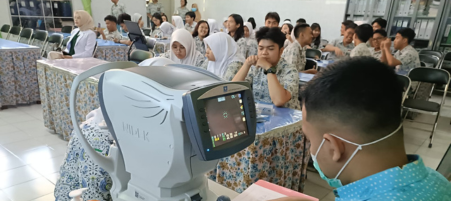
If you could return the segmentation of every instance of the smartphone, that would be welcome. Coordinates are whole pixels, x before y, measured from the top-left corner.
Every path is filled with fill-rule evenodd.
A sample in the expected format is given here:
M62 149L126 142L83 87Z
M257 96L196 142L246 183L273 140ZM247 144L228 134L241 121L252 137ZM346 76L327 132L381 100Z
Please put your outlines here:
M102 27L101 26L100 22L99 24L98 22L98 28Z

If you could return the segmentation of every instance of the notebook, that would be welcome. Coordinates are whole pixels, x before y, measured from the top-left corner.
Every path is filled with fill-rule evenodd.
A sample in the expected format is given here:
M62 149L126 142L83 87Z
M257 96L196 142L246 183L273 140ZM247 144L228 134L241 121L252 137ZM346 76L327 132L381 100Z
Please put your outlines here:
M300 193L280 186L263 180L259 180L248 188L242 193L236 197L233 201L264 201L276 199L286 197L296 197L311 201L319 201L319 199Z

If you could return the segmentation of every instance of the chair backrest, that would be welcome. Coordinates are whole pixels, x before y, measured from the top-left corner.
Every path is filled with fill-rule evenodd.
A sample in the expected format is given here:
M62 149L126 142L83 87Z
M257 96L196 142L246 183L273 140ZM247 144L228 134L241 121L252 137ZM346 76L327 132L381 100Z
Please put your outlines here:
M70 34L72 32L73 28L72 26L63 26L61 30L62 33L69 33Z
M5 24L1 27L0 32L9 33L10 29L10 25L6 24Z
M49 42L47 43L52 43L61 44L63 40L63 35L59 34L53 34L49 36L47 41Z
M422 61L420 61L421 68L422 67L426 67L426 63Z
M322 53L320 50L314 49L307 49L306 52L306 56L307 58L311 58L317 60L321 59Z
M152 30L150 29L142 29L145 35L146 36L150 36L150 34Z
M427 63L425 64L429 63L432 64L434 68L438 67L439 61L440 63L440 58L436 56L432 55L426 55L420 54L419 57L420 61Z
M29 38L31 38L33 34L33 29L29 28L24 28L20 33L20 37Z
M446 85L449 83L450 75L448 72L442 69L427 68L423 67L417 67L419 68L415 68L410 71L408 76L411 80L412 81L424 82L438 84L442 84Z
M44 42L45 42L48 36L48 32L47 31L39 30L35 30L34 35L34 40L38 40Z
M66 47L68 42L70 38L71 37L67 37L63 39L65 40L62 41L62 47Z
M429 55L433 55L436 56L440 58L443 56L443 53L439 51L431 50L421 50L420 49L419 54Z
M19 35L21 31L22 28L18 26L13 26L12 28L11 26L10 33L10 34L15 35Z
M307 57L306 64L304 70L315 69L316 69L318 65L316 61L316 60L308 58Z
M402 87L403 91L402 103L405 99L408 93L411 86L411 81L409 77L402 75L397 75L398 81Z
M131 54L129 60L138 63L140 63L145 60L153 57L153 54L151 52L147 51L146 51L135 49Z
M444 55L441 66L443 70L444 69L448 69L451 70L451 52L448 52Z
M95 47L93 51L92 57L93 56L94 57L96 53L98 45L98 44L96 41Z

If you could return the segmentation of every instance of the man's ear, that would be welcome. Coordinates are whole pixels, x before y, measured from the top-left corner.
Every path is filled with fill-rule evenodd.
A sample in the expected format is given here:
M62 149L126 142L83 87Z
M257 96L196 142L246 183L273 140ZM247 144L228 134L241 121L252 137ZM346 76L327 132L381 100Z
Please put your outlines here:
M342 155L345 151L345 147L342 141L339 139L329 134L324 134L323 137L326 141L329 141L331 151L333 151L332 156L333 154L332 159L333 161L338 162L342 157Z
M279 56L280 57L281 57L283 53L284 49L284 47L282 47L281 49L280 47Z

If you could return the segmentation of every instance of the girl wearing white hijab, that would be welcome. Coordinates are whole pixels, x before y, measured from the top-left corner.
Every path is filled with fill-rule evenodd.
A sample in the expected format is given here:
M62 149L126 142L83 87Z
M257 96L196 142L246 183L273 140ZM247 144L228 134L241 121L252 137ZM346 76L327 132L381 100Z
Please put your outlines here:
M170 38L175 29L175 27L171 24L167 22L163 22L160 27L160 29L163 34L163 38Z
M161 56L169 59L173 61L178 64L183 64L192 66L201 67L206 60L204 56L200 52L196 50L196 45L194 40L190 32L185 29L178 29L172 34L170 46L171 50L167 51L164 55Z
M221 32L218 25L217 21L214 19L208 19L207 21L209 25L210 29L210 34Z
M173 16L172 19L172 24L177 30L180 29L184 29L185 27L183 21L183 19L179 16Z
M238 46L232 37L225 33L219 32L212 35L204 39L206 45L207 51L206 56L209 61L204 64L203 68L215 74L223 79L227 81L231 81L239 70L243 64L245 60L242 56L238 51Z
M252 24L249 22L245 22L244 25L244 34L248 48L247 52L245 56L246 58L253 55L257 55L258 53L258 44L256 39L255 38L255 34L253 33Z
M174 64L176 63L171 60L166 58L160 57L156 57L148 59L147 59L138 64L140 65L138 66L165 66L169 64Z
M142 15L138 13L134 13L132 17L132 22L134 22L138 23L139 27L142 28L144 24L144 22L142 20Z
M83 58L92 57L93 55L96 43L96 33L93 31L94 27L94 23L92 18L89 13L83 10L78 10L74 12L74 23L78 28L74 29L71 33L70 38L67 43L65 52L69 53L69 55L64 55L61 57L65 59L78 58Z

